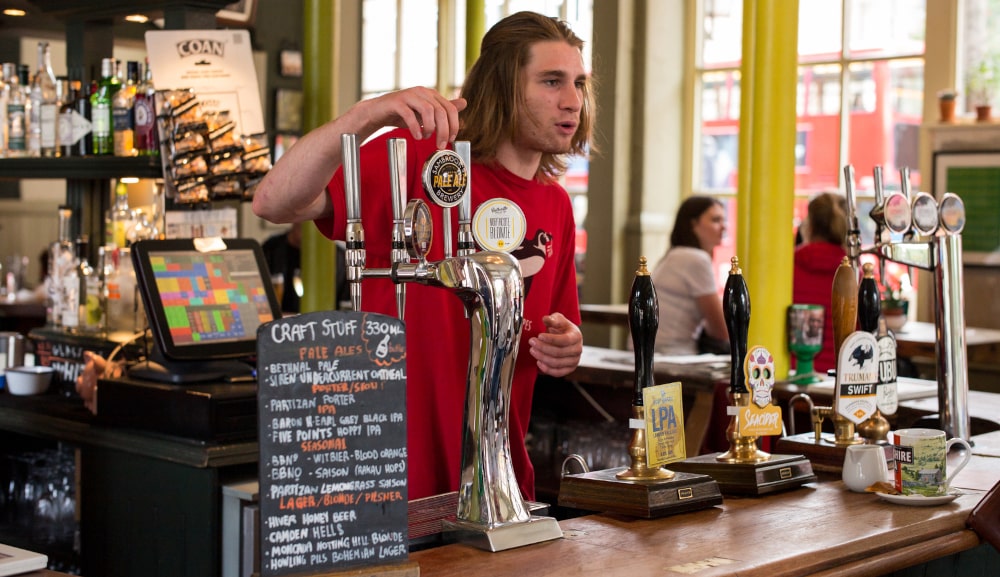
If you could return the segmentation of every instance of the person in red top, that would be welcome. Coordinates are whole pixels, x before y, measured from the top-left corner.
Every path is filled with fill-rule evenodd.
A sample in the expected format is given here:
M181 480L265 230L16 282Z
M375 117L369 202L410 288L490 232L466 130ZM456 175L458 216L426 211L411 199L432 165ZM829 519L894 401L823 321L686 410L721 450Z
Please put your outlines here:
M840 194L827 192L819 194L809 201L807 216L800 226L800 233L804 242L794 252L793 303L823 305L824 311L823 348L813 360L815 371L824 374L830 369L836 368L831 307L833 278L846 252L847 218L846 198Z
M502 19L483 37L480 58L470 70L459 99L450 100L427 88L411 88L357 103L343 115L310 132L283 156L257 188L253 202L254 213L273 222L312 221L329 238L344 239L346 225L341 158L341 134L354 133L362 141L388 125L398 128L363 144L360 154L361 208L369 267L390 267L392 217L386 138L407 138L407 197L422 197L421 169L428 156L455 140L469 140L472 149L471 188L473 209L486 200L500 196L516 203L526 215L525 241L511 253L519 260L525 281L524 322L513 379L509 423L512 465L524 498L534 499L534 473L524 445L535 381L539 373L557 377L568 375L579 363L582 347L574 258L575 227L570 199L556 179L565 171L567 154L584 154L591 146L594 106L591 82L583 66L582 41L562 21L525 11ZM469 321L457 296L440 288L408 284L406 298L407 355L408 497L414 499L456 490L460 479L461 441L469 350ZM362 309L396 316L394 286L385 279L364 280ZM442 212L433 208L435 242L427 259L438 260L443 257Z

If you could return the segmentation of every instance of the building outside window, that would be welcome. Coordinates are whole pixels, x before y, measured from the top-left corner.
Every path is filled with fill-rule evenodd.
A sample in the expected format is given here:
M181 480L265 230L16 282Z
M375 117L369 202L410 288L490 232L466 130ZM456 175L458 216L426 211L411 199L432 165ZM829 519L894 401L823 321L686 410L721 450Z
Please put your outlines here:
M910 185L917 191L926 182L918 167L919 129L922 122L925 13L925 0L799 0L796 166L795 191L795 221L787 234L792 234L804 215L809 198L820 191L844 190L842 166L852 164L856 173L855 189L862 198L858 213L866 215L871 206L873 166L883 166L886 188L899 189L899 168L910 168ZM742 53L742 0L702 0L695 63L697 113L700 117L694 137L695 163L693 193L715 195L725 203L729 217L727 238L714 254L721 287L735 251L737 216L736 184L740 101L740 69ZM865 243L870 244L873 224L867 219Z

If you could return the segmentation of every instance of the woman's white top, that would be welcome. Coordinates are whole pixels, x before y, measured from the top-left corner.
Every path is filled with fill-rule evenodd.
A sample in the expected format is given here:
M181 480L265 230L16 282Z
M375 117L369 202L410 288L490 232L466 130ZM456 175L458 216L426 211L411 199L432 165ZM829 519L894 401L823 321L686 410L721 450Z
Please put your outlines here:
M659 313L659 322L655 344L655 352L670 355L684 355L697 354L697 335L704 318L698 306L697 298L717 292L711 254L698 248L684 247L675 247L670 249L654 268L651 278L657 294Z

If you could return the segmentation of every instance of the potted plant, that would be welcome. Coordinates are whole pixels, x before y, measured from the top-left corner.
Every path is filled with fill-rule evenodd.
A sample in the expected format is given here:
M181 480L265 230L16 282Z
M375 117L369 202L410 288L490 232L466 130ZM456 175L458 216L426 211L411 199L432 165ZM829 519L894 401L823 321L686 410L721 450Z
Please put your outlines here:
M977 121L988 121L991 116L991 106L1000 84L1000 68L996 55L987 55L969 71L967 85L970 104L975 107Z
M951 89L939 91L938 94L940 113L940 121L944 123L949 123L954 122L955 114L956 100L958 93Z

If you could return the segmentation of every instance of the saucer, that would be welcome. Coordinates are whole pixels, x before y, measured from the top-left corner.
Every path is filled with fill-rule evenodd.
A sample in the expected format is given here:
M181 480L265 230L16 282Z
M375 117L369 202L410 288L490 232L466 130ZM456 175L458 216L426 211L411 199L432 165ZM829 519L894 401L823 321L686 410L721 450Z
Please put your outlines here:
M896 495L877 492L876 495L882 499L897 504L913 506L931 506L943 504L951 502L959 496L964 494L956 489L950 489L949 492L941 496L929 497L917 494L913 495Z

